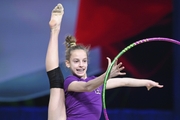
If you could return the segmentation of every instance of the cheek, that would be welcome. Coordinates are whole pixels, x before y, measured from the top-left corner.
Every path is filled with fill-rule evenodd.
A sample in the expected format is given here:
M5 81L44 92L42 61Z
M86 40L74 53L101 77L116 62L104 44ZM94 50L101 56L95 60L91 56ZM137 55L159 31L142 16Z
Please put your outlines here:
M86 69L88 67L88 63L84 65L86 66Z
M71 68L75 68L79 65L77 64L73 63L69 66L71 66Z

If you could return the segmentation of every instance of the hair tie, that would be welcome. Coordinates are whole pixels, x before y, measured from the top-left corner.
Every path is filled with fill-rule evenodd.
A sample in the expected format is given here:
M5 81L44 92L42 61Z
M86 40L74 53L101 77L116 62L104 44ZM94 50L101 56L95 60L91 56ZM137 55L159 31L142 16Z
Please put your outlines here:
M76 43L74 42L72 43L70 43L70 47L75 46L76 46Z

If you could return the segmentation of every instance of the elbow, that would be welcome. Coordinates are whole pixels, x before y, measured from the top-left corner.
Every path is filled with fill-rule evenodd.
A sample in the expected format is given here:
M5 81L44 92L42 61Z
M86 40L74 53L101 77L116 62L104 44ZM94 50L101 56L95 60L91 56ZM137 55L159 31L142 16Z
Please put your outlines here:
M95 89L90 86L87 86L86 88L86 92L91 92Z
M91 85L88 85L84 86L84 91L87 92L92 92L94 89L95 88Z

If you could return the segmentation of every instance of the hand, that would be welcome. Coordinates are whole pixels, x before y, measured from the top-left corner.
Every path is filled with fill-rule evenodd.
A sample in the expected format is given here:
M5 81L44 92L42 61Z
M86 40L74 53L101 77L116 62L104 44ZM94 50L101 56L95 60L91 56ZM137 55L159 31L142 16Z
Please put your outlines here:
M156 82L149 80L148 79L147 87L146 85L148 92L151 88L155 87L162 88L164 86L162 85L161 85L157 82Z
M121 61L118 65L117 63L117 59L112 67L111 71L110 72L109 78L110 76L110 78L115 77L119 75L125 75L126 73L125 72L121 72L123 69L124 71L124 65L123 67ZM111 63L111 59L108 57L107 56L108 62L108 69L110 67Z

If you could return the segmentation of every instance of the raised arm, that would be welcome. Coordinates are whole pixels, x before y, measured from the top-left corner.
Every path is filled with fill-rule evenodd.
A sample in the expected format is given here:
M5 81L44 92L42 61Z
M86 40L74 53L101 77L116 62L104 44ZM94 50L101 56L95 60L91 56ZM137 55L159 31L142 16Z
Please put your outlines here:
M145 79L128 78L127 78L113 78L108 80L106 85L106 89L110 89L124 86L129 87L147 87L147 90L149 90L153 87L155 87L162 88L163 86L164 85L159 85L159 83L151 80Z
M63 76L59 67L58 46L58 38L60 30L61 22L64 12L63 6L60 4L59 4L52 10L51 17L51 18L49 22L50 30L51 30L49 43L48 46L46 57L46 70L49 78L50 86L50 96L48 110L48 120L66 120L65 101L63 86L63 82L64 80Z
M82 92L91 91L95 89L101 85L103 84L105 76L106 73L103 74L90 81L86 82L79 81L75 81L70 84L68 88L68 91ZM113 66L109 76L110 78L113 77L120 75L124 75L127 73L121 72L124 68L122 65L122 63L117 64L117 61ZM110 66L111 62L110 58L107 57L108 61L108 67Z

